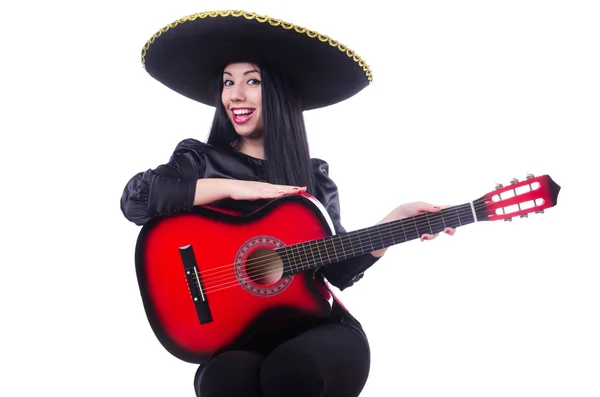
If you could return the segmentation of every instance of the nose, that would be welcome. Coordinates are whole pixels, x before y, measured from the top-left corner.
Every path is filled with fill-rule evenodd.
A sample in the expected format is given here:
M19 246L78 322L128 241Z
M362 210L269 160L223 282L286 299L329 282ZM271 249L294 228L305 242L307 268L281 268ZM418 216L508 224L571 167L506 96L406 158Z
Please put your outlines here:
M232 89L231 92L230 100L234 102L238 102L246 100L245 99L245 92L244 85L242 84L235 84Z

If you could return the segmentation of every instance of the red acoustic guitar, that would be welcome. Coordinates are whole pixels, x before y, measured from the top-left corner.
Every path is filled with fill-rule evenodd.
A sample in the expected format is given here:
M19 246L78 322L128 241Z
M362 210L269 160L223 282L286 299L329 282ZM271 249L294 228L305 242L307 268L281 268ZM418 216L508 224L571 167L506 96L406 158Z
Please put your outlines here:
M327 316L331 305L314 280L314 271L320 267L415 239L426 233L438 233L449 227L455 228L482 221L509 220L555 206L560 188L548 175L536 177L529 175L525 181L512 180L509 186L498 185L495 190L471 202L447 208L435 213L427 213L342 234L335 235L330 219L322 205L310 195L291 195L274 200L250 215L236 216L204 207L196 207L193 212L154 220L142 227L136 246L136 271L146 315L157 338L170 353L182 360L195 363L205 363L216 353L233 348L244 342L259 328L274 318L301 316Z

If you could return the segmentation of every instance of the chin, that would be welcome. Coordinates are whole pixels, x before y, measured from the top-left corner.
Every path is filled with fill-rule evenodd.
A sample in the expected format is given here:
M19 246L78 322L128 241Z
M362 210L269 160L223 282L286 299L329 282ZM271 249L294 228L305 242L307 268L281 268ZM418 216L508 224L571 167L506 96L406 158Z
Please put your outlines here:
M245 138L249 138L253 137L254 134L255 136L255 132L253 131L249 131L246 129L236 129L236 133L241 137Z
M250 129L248 128L236 128L236 132L240 137L247 138L260 138L262 134L261 131L257 130L254 128Z

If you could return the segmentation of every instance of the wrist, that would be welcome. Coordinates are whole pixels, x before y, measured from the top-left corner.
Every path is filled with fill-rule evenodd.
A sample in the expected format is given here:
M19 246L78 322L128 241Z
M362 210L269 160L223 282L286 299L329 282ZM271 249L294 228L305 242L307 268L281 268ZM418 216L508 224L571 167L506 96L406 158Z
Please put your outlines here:
M202 178L196 181L196 189L194 197L194 205L204 205L209 204L215 201L231 197L234 191L233 184L235 181L223 178Z
M229 199L233 198L235 189L235 180L228 179L222 178L224 179L217 179L215 189L218 191L222 192L225 197Z

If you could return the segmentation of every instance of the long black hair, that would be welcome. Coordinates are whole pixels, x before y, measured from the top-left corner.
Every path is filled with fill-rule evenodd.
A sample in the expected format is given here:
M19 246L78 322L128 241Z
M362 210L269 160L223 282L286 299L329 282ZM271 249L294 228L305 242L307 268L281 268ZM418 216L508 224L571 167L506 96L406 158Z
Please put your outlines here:
M263 125L262 129L266 161L267 179L270 183L298 186L306 186L309 193L315 195L315 183L301 101L291 82L279 73L262 66L261 71L262 109ZM212 145L229 151L238 144L239 138L221 102L221 93L223 89L223 78L221 73L219 78L218 95L215 101L216 109L207 142Z

